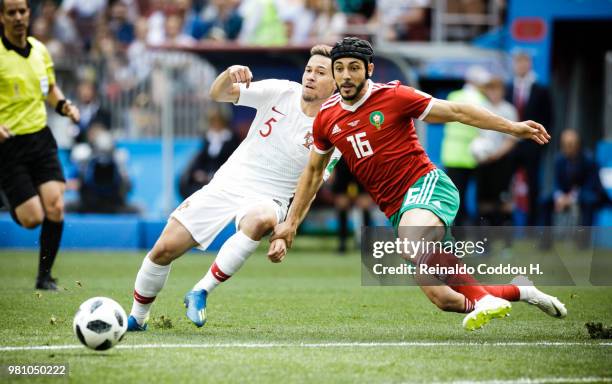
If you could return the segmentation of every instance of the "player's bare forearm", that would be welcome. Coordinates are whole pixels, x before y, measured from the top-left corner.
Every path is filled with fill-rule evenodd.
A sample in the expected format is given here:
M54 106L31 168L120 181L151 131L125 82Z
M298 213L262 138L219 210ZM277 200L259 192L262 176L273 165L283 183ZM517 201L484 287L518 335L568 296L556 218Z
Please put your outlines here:
M274 228L274 232L270 239L271 242L280 239L284 239L286 243L287 248L291 248L298 226L304 219L313 201L315 196L323 181L323 174L325 169L325 165L328 163L331 156L331 152L323 155L319 154L314 151L311 151L309 162L299 180L294 198L291 204L286 220ZM269 252L269 256L273 256L277 253L271 248Z
M209 92L211 98L218 102L237 102L240 95L239 83L245 83L248 88L252 79L252 74L249 68L245 66L235 65L229 67L217 77L213 83Z
M73 105L70 101L66 99L63 93L59 87L55 84L50 86L49 94L47 98L49 105L55 109L57 109L58 103L62 102L61 108L61 112L63 116L69 117L76 124L80 119L80 113L77 107Z
M65 99L65 97L63 93L59 87L55 84L54 84L50 86L50 88L49 93L47 99L48 104L53 108L55 108L58 102L61 100Z
M513 122L495 114L480 106L471 104L453 102L436 99L430 111L425 119L426 122L433 123L459 122L482 129L487 129L509 134L521 138L530 139L535 141L540 144L546 144L550 140L550 136L542 125L536 122L530 120L522 122Z
M429 113L425 119L426 122L434 123L459 122L483 129L488 129L510 134L512 130L512 122L500 116L494 114L482 107L473 104L453 102L436 99Z
M318 190L323 182L323 169L315 169L309 166L307 166L303 174L300 178L294 199L292 202L286 221L290 225L294 228L297 228L301 223L309 210Z

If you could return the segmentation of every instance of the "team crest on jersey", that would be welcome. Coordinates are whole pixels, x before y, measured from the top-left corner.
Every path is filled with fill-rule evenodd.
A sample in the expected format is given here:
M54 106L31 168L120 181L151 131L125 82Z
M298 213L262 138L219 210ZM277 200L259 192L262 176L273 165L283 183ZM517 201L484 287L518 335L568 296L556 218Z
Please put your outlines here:
M378 129L380 129L384 121L384 116L382 112L378 111L375 111L370 114L369 119L370 123L376 127Z
M313 144L314 141L313 136L311 132L308 132L304 137L304 143L302 144L305 148L310 149Z
M177 209L177 211L182 211L188 208L189 208L190 203L189 200L185 200Z

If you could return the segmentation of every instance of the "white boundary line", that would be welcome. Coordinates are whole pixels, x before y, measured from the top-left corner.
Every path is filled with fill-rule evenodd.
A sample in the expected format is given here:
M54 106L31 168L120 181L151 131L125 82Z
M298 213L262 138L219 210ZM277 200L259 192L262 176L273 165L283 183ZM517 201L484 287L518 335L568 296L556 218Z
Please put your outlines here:
M464 347L468 346L479 347L543 347L566 346L603 347L612 347L612 342L552 342L542 341L540 342L338 342L316 343L212 343L190 344L123 344L116 347L118 349L195 349L218 348L247 348L258 349L281 348L355 348L390 347L405 347L409 348L426 347ZM6 352L11 351L60 350L84 348L79 344L71 345L22 346L0 346L0 351Z
M544 377L542 378L524 378L501 380L480 380L441 382L436 384L543 384L584 383L612 383L612 377Z

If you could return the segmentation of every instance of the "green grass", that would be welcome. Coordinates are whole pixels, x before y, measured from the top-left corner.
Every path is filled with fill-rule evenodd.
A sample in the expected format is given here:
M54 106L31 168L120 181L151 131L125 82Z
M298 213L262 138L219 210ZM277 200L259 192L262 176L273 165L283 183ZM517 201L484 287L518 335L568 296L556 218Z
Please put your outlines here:
M59 350L0 351L0 365L35 363L69 363L71 382L142 382L146 379L156 382L253 382L257 383L292 382L416 382L420 383L531 378L573 378L588 377L612 380L612 345L589 339L583 323L590 321L612 322L612 288L565 287L545 289L566 303L570 315L563 320L549 318L537 309L517 302L510 318L495 321L482 330L470 333L461 328L462 315L440 312L414 287L361 287L360 261L356 252L343 257L335 255L329 240L303 239L282 264L275 265L266 260L263 245L238 274L215 291L209 300L207 326L197 329L183 317L182 296L206 271L212 261L211 255L192 252L174 263L167 286L155 302L152 316L171 318L172 328L151 327L148 332L128 335L120 345L161 344L205 344L196 348L113 349L105 352L90 351L84 348ZM37 296L33 288L37 259L35 252L0 251L0 346L74 345L78 343L71 330L72 317L81 302L92 296L111 296L129 311L134 278L145 253L61 252L54 271L65 291ZM448 343L439 345L318 346L304 347L300 343L340 343L419 342ZM271 343L284 345L271 348L226 345L237 343ZM58 382L51 378L18 378L14 382ZM581 345L530 345L541 341L585 344ZM493 345L508 342L529 343L514 345ZM11 378L0 373L0 382Z

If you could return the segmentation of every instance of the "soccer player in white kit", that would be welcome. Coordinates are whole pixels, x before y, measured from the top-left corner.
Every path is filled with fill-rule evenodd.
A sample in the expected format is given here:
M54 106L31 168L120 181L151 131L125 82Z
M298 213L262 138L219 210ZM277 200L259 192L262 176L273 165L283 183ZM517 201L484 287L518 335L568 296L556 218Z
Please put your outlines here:
M188 318L199 328L206 323L206 300L215 287L238 271L258 246L261 239L284 219L301 173L307 163L312 143L312 123L322 104L335 90L331 69L330 46L319 45L312 48L302 79L302 85L290 81L273 79L253 82L249 67L237 65L231 66L217 77L209 91L213 100L256 108L257 112L246 138L227 161L216 173L211 182L185 200L171 215L165 228L153 248L146 256L136 277L133 306L128 321L128 331L146 331L150 307L167 280L171 263L193 247L205 250L224 227L234 220L237 232L224 243L210 269L185 297ZM280 262L278 258L270 258L274 262Z

